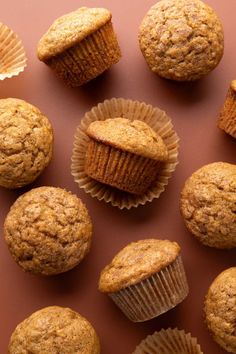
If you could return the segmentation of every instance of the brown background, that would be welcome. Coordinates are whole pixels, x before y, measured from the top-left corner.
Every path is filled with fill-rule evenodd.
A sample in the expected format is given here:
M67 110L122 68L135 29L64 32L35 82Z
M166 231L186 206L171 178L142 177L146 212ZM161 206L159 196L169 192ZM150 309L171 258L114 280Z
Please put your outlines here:
M0 20L17 32L24 42L28 58L28 66L24 73L13 79L0 82L0 97L16 97L24 99L36 105L48 116L54 126L55 136L55 148L53 160L48 168L32 187L43 185L50 185L64 187L80 196L88 207L94 223L93 247L90 253L80 266L66 274L49 278L41 278L23 273L13 261L1 236L0 253L0 354L6 353L9 336L19 322L37 309L53 304L71 307L87 317L94 325L101 339L102 354L131 354L135 347L146 335L162 328L175 327L189 331L198 338L204 352L210 354L224 353L212 340L205 327L202 310L204 296L211 282L217 274L226 268L235 265L236 251L218 251L201 246L186 230L179 214L179 195L185 179L195 170L204 164L221 160L235 163L235 141L216 128L216 119L230 81L236 77L235 68L235 27L236 0L207 0L213 6L224 23L225 35L225 55L219 67L207 77L196 83L183 84L165 81L157 77L149 71L139 50L137 38L139 23L149 8L156 0L129 0L125 1L113 0L54 0L50 1L28 0L8 0L0 3ZM172 117L174 125L181 139L180 162L166 190L159 199L150 204L130 211L122 211L90 197L77 187L70 173L70 162L74 132L83 114L99 102L112 97L121 97L141 100L163 108ZM136 324L129 322L108 298L97 291L97 282L100 271L119 249L131 241L148 237L165 238L178 241L182 247L183 256L190 287L190 294L182 304L168 313L146 323ZM122 50L123 59L107 73L82 88L74 89L67 88L46 66L36 59L35 48L38 40L54 19L83 5L106 7L112 11L114 24ZM3 222L9 208L19 194L30 188L18 191L10 191L0 188L0 226L2 231Z

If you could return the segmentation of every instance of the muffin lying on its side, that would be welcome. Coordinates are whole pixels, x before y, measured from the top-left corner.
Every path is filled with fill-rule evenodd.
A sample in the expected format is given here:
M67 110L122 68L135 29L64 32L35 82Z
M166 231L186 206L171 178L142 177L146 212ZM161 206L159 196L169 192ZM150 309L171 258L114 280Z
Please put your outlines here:
M102 8L92 8L82 7L77 10L67 14L57 19L39 41L37 50L38 58L54 70L57 74L66 83L71 86L80 86L93 79L102 73L120 60L121 54L115 33L114 32L111 20L112 15L109 10Z
M124 118L115 118L102 121L96 121L90 124L86 132L90 139L86 153L85 168L85 172L94 179L124 191L135 194L143 194L146 190L156 178L160 164L168 159L168 151L161 137L150 127L145 122L137 120L132 121Z
M37 311L27 318L17 326L12 335L9 343L8 350L8 354L21 354L25 353L44 354L46 353L51 354L100 354L100 346L99 339L92 325L83 317L78 313L68 308L64 308L56 306L50 306Z

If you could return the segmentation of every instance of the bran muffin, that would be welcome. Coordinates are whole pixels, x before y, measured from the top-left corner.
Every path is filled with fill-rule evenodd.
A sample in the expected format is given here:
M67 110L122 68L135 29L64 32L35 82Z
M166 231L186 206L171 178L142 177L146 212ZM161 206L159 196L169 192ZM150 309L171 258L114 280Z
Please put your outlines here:
M100 346L99 339L94 329L88 320L87 320L78 313L68 308L64 308L57 306L52 306L41 309L35 312L18 325L11 336L8 348L8 354L27 354L31 353L38 354L59 354L100 354Z
M219 274L213 282L210 287L206 296L204 309L205 313L206 321L208 328L212 335L214 339L222 348L228 352L232 353L236 353L236 321L235 323L236 315L236 267L233 267L226 270Z
M199 79L214 69L218 64L223 56L224 44L224 37L222 25L218 17L212 8L199 0L162 0L152 6L144 18L140 26L139 37L140 48L147 63L152 71L162 77L168 79L180 81L190 81Z
M155 179L161 162L167 161L168 157L168 151L161 137L150 127L145 122L137 120L132 121L125 118L114 118L101 121L96 121L91 123L86 132L87 136L90 138L86 153L85 166L85 172L92 178L98 181L124 191L135 194L143 194Z
M204 354L201 350L200 346L197 342L196 338L193 338L190 333L186 333L182 330L167 328L169 329L163 329L160 331L146 337L136 348L133 354Z
M40 187L31 190L18 198L12 206L5 220L4 227L5 240L8 246L10 252L16 262L23 270L34 274L51 275L62 273L67 271L79 264L89 251L91 243L92 225L88 212L85 206L78 197L63 189L54 187Z
M236 80L233 80L230 85L230 87L227 94L226 99L218 120L218 127L223 130L228 134L235 138L236 138Z
M166 240L147 239L131 243L121 250L114 258L110 264L105 267L101 273L99 283L99 290L104 293L108 294L117 305L132 322L140 322L148 320L158 316L174 307L185 299L188 293L188 287L184 269L180 253L180 248L177 243Z
M50 162L52 156L53 144L53 134L52 127L47 117L42 114L38 108L22 100L13 98L0 99L0 186L8 188L19 188L31 183L37 178Z
M57 19L39 41L37 49L38 58L54 70L57 74L66 83L71 86L79 86L95 78L120 60L121 54L115 33L114 32L111 20L112 15L109 10L102 8L92 8L82 7L77 10L67 14Z
M186 226L191 233L201 242L205 245L212 247L224 249L228 249L236 247L236 165L222 162L216 162L202 167L194 173L187 180L181 194L180 209Z

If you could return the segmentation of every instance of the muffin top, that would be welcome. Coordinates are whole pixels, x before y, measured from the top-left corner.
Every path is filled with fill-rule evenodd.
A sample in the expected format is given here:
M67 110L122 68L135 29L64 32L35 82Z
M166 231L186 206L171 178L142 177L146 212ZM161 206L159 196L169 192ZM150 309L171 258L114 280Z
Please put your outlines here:
M79 198L63 189L54 187L38 187L24 194L17 199L11 208L5 220L4 227L5 240L12 255L15 260L24 270L35 274L50 275L61 273L71 269L79 263L89 251L91 242L92 226L90 217L86 208Z
M152 71L165 78L176 80L194 80L198 79L212 70L217 66L223 55L224 43L224 38L222 25L218 17L212 8L199 0L162 0L151 7L141 23L139 35L139 41L141 50L146 60Z
M51 160L53 144L53 134L52 127L48 119L34 106L22 100L13 98L0 99L0 185L7 188L18 188L34 181Z
M8 350L8 354L25 354L29 353L40 354L45 353L56 354L60 353L67 354L77 353L82 354L100 354L100 346L98 337L93 327L86 319L76 312L68 308L64 308L56 306L50 306L42 309L34 313L18 325L12 335L9 343Z
M205 312L206 320L208 327L214 338L216 342L228 352L236 353L236 325L235 321L236 315L236 267L233 267L226 270L221 273L213 282L210 287L206 296L205 303Z
M148 125L144 122L139 120L131 120L124 118L114 118L112 119L107 119L103 121L95 121L90 124L86 132L88 136L96 140L122 150L155 160L166 161L168 157L168 150L161 137Z
M59 54L65 50L77 44L91 34L100 28L104 25L111 20L111 14L109 10L102 8L92 8L82 7L77 10L60 17L56 19L48 30L39 41L37 49L38 58L42 61L44 61L50 58Z
M166 267L176 259L180 252L180 248L177 243L166 240L147 239L131 243L124 248L117 254L109 265L107 265L101 273L99 283L99 290L102 292L109 293L118 291L126 287L137 283Z
M222 162L217 162L205 166L196 171L186 182L181 195L180 208L186 225L189 231L194 235L205 245L218 248L231 248L236 247L236 165Z

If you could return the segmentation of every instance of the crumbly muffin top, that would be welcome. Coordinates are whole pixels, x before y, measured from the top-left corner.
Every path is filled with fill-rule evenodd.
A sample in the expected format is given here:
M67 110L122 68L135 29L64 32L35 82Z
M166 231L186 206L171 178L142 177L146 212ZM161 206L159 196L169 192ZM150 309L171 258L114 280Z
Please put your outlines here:
M111 15L110 11L104 8L92 8L82 7L77 10L69 13L56 19L48 30L39 41L37 49L38 58L42 61L44 61L50 58L59 54L65 50L75 45L100 28L104 25L111 20Z
M56 306L50 306L42 309L34 313L17 326L11 337L8 349L8 354L28 354L32 353L37 354L44 354L48 353L53 354L70 354L74 353L81 354L100 354L100 346L98 337L93 327L86 319L76 312L68 308L64 308Z
M24 194L17 199L11 208L5 220L4 227L5 240L12 255L15 260L24 270L35 274L50 275L61 273L71 269L79 263L89 251L91 242L92 226L90 217L86 208L78 197L60 188L52 187L38 187Z
M162 0L151 7L141 23L139 35L140 48L146 60L152 71L168 79L181 80L195 80L206 74L212 70L217 66L223 55L224 43L223 27L218 17L212 8L199 0Z
M218 248L231 248L236 247L236 165L222 162L217 162L205 166L196 171L186 182L181 195L180 208L186 225L190 232L194 235L205 245Z
M0 185L7 188L18 188L34 181L51 160L53 144L53 134L52 127L48 119L34 106L22 100L13 98L0 99Z
M236 80L232 80L231 84L231 88L236 94Z
M110 293L118 291L126 287L137 283L166 267L176 259L180 252L180 248L177 243L166 240L147 239L131 243L124 248L117 254L109 265L107 265L101 273L99 283L99 289L101 292Z
M90 124L87 130L87 135L94 139L122 150L152 159L162 161L166 161L168 157L168 150L161 137L148 125L144 121L136 120L132 121L125 118L116 118L112 119L107 119L103 121L95 121Z
M208 327L214 338L216 342L228 352L236 353L236 321L235 323L236 315L236 267L233 267L226 270L221 273L213 282L210 287L206 296L205 303L205 310L206 320Z

